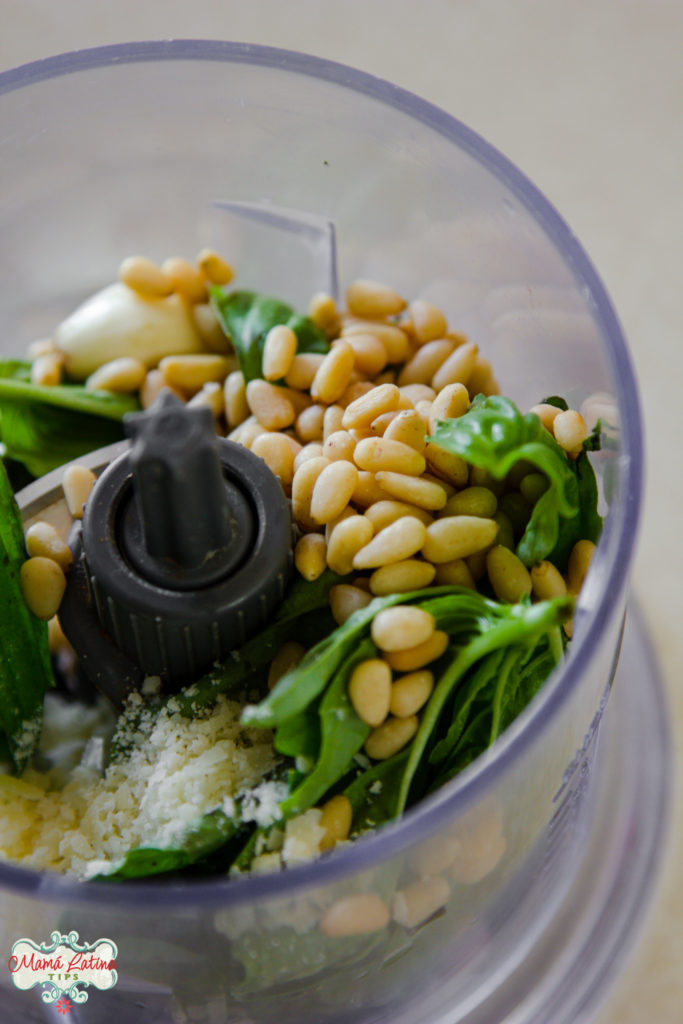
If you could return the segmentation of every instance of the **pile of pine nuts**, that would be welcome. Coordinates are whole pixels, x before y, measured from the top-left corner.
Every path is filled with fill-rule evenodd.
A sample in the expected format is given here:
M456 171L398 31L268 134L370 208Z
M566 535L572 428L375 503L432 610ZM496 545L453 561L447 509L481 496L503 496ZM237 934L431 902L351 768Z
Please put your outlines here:
M128 257L119 268L119 280L143 297L155 300L178 294L190 307L207 350L199 354L167 355L151 369L131 355L100 366L85 383L88 388L136 392L147 408L165 386L190 404L210 407L218 433L252 450L277 475L290 501L300 535L294 554L297 571L310 582L328 568L350 580L332 588L329 605L339 625L374 597L450 583L475 589L485 577L500 601L515 602L527 595L539 600L579 591L595 545L581 540L572 553L566 578L547 560L528 569L514 553L515 539L547 483L543 475L523 468L501 482L427 440L437 421L464 415L474 395L499 393L492 367L468 338L450 329L443 312L422 298L409 303L389 286L362 279L350 283L343 311L328 294L314 295L307 313L331 342L328 354L297 352L297 335L286 325L273 326L265 340L261 378L247 382L207 300L209 284L229 284L234 271L218 254L204 249L194 265L177 257L158 265L142 257ZM358 665L351 681L350 696L359 716L373 728L365 749L372 759L385 759L409 742L418 727L417 715L435 684L428 665L443 653L445 637L421 619L424 637L411 625L425 613L399 605L378 615L371 632L383 656ZM55 538L39 547L34 531L25 570L27 600L44 618L62 597L64 564L47 553ZM579 452L588 430L580 412L543 404L532 409L571 458ZM298 644L287 644L272 663L270 686L303 656ZM37 354L33 368L45 366L46 351Z

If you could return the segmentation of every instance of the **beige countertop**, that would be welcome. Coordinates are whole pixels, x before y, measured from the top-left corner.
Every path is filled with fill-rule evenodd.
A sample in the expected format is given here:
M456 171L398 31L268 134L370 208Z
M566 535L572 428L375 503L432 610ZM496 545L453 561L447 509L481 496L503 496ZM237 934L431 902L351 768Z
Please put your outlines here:
M681 273L683 266L683 3L679 0L357 0L256 0L239 4L225 0L119 0L114 6L85 0L3 0L0 39L0 70L66 50L114 42L175 37L229 39L274 45L331 58L388 79L441 106L481 134L517 164L559 209L591 256L610 293L627 335L639 378L647 433L648 472L645 510L633 576L633 590L644 613L668 691L671 720L679 751L683 748L683 690L678 669L683 657L682 598L683 552L680 529L683 483L677 448L683 432L683 291ZM679 756L674 802L676 809L656 896L631 958L596 1020L596 1024L676 1024L683 1020L683 801L683 771Z

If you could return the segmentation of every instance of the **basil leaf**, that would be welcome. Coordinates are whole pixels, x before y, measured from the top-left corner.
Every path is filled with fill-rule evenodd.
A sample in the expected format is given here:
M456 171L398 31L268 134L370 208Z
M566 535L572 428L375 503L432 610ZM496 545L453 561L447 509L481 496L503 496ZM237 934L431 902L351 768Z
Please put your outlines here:
M581 506L577 476L566 454L533 413L522 415L512 401L500 396L477 396L467 413L456 419L438 422L430 442L461 456L472 465L487 470L497 479L503 479L517 463L524 460L546 475L549 486L534 505L530 519L515 551L525 565L532 565L548 557L557 544L563 520L577 518Z
M376 656L377 650L371 640L367 639L358 645L339 670L320 703L319 711L321 739L320 751L314 769L279 807L284 817L302 813L314 804L337 782L348 772L354 757L362 747L372 729L355 712L348 696L348 681L354 667L362 661Z
M47 624L32 614L24 601L20 578L21 567L26 558L22 521L4 466L0 460L0 621L2 628L0 635L0 736L6 743L15 766L20 771L27 763L37 745L40 734L44 694L54 685L48 647Z
M214 286L211 290L211 301L223 330L230 340L238 357L245 382L263 377L262 360L266 336L272 327L282 325L290 327L297 337L297 352L327 353L330 347L325 335L310 318L297 314L292 307L277 299L247 290L227 291L224 287Z
M23 464L32 475L37 477L88 452L123 439L124 435L122 421L125 414L140 409L137 397L102 391L89 391L82 385L38 386L30 382L31 363L20 360L0 360L0 439L6 456Z
M217 810L203 816L198 822L186 830L176 847L161 848L147 847L138 847L128 852L111 870L94 876L93 881L132 879L176 871L186 867L215 851L236 835L240 827L239 821L229 817L223 811Z

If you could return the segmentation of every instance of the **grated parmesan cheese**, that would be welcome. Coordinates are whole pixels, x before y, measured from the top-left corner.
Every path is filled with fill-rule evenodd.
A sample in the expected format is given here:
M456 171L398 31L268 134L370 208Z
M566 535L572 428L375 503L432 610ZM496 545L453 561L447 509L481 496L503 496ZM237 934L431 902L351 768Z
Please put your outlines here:
M244 728L239 721L242 705L221 696L210 714L195 719L184 718L170 703L158 712L146 711L138 694L128 709L129 732L124 736L125 757L108 767L103 777L91 769L76 766L63 788L54 789L54 778L47 772L32 771L25 776L29 791L13 785L0 785L0 856L28 867L64 872L84 878L104 870L137 846L172 846L190 824L216 808L229 809L236 794L258 786L264 775L275 767L277 760L270 731ZM257 802L259 814L273 813L274 792L262 786L263 794Z

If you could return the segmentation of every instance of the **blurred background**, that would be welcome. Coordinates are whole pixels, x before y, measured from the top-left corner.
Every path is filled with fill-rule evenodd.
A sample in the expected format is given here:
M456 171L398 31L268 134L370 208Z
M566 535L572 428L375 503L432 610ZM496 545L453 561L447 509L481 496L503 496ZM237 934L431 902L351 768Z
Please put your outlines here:
M393 82L442 107L483 136L513 161L551 200L583 244L609 291L629 342L641 388L648 457L645 510L633 575L633 596L644 616L669 696L670 718L679 750L683 749L683 690L680 679L683 656L683 548L680 531L683 490L679 445L683 432L683 59L683 3L679 0L322 0L190 0L118 0L114 6L85 0L1 0L0 70L69 50L117 42L176 37L244 41L292 49L339 61ZM683 774L679 757L673 802L674 814L655 897L625 969L596 1019L596 1024L679 1024L683 1017Z

